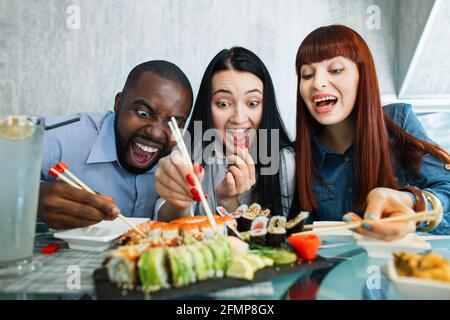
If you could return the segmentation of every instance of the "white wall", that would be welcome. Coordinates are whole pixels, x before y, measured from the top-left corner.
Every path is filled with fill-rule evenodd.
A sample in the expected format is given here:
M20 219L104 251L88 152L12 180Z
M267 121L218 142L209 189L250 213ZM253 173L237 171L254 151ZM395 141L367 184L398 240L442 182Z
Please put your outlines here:
M112 108L115 93L121 89L128 73L136 64L152 59L165 59L176 63L186 72L196 92L205 66L220 49L237 45L244 46L258 54L266 64L273 78L282 115L290 131L294 132L296 85L294 63L296 52L301 41L309 32L319 26L336 23L343 23L358 30L367 41L374 54L383 95L396 96L396 47L398 2L389 0L280 0L114 0L33 0L0 0L0 113L65 114L81 111L101 111ZM66 11L72 5L80 9L80 29L72 28L77 26L76 14ZM377 21L378 8L381 17Z

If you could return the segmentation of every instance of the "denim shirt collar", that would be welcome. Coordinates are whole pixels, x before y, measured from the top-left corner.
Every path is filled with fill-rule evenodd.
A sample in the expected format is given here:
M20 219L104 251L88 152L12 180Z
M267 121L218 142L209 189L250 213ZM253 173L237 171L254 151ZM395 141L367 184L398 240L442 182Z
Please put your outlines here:
M320 170L323 166L325 159L327 155L347 156L351 157L353 156L354 144L354 137L351 144L347 150L342 154L330 149L326 146L322 144L321 144L319 140L315 134L313 134L311 139L313 152L313 158L314 162L316 165L317 170L321 171Z
M117 157L116 144L114 125L115 119L115 113L110 111L105 117L102 123L99 124L99 133L87 159L86 164L102 163L113 162L117 162L118 166L122 167ZM153 173L156 171L157 165L156 163L151 169L143 174Z

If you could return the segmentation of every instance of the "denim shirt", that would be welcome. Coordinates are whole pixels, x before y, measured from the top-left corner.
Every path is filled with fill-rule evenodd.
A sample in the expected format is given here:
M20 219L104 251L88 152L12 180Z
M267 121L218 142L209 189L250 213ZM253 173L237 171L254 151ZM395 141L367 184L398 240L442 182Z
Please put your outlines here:
M315 177L313 183L313 189L319 208L311 215L309 220L341 220L343 214L352 211L362 216L363 212L354 209L356 193L355 157L353 144L342 154L331 150L320 143L314 136L312 140L314 163L324 182L319 182ZM443 206L444 216L440 225L431 233L440 234L450 234L450 172L441 160L431 155L425 155L421 163L418 177L411 175L412 170L402 167L398 164L394 164L394 173L400 186L414 186L432 193L439 198ZM420 139L433 142L426 133L409 104L397 103L384 107L385 112L397 125L410 134Z

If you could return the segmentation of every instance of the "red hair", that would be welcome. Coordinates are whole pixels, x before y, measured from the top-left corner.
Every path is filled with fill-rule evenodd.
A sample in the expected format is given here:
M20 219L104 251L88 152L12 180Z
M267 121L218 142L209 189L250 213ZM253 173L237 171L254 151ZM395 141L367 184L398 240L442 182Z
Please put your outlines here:
M370 50L362 37L352 29L341 25L333 25L319 28L309 34L301 44L298 50L296 60L296 69L298 78L297 89L297 107L296 156L298 192L300 204L303 210L311 211L317 209L317 203L312 189L313 181L313 175L319 176L315 167L312 154L311 136L315 130L321 126L310 114L300 94L299 88L301 79L301 65L314 63L340 56L350 59L357 65L359 73L359 81L357 89L357 95L353 112L356 120L356 128L354 140L355 164L357 187L355 209L362 210L365 205L367 194L376 187L383 187L398 189L392 165L393 155L397 156L403 166L411 164L417 174L424 154L428 153L436 156L448 163L450 158L446 152L438 146L416 138L407 133L395 124L383 111L375 66ZM389 135L395 136L394 143L389 140Z

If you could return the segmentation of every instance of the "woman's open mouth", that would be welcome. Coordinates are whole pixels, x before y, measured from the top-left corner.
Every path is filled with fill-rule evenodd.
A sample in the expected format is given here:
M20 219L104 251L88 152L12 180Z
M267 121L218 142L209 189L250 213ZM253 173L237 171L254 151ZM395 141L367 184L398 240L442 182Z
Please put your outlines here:
M142 169L148 167L156 157L160 150L156 147L140 142L132 141L130 144L128 156L129 160L129 164L134 167Z
M249 128L236 128L230 129L229 127L226 131L227 136L227 140L231 141L234 146L240 148L240 149L249 148L249 143L250 139L249 135L250 131Z
M320 114L323 114L331 112L334 108L337 102L338 102L338 98L332 95L328 95L326 96L315 96L312 98L314 105L315 111Z

